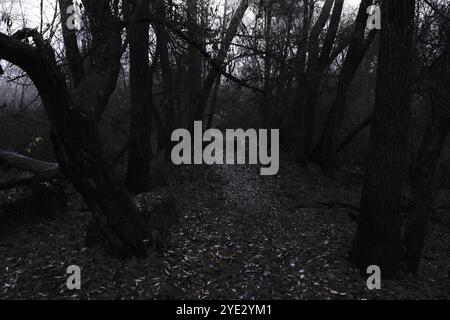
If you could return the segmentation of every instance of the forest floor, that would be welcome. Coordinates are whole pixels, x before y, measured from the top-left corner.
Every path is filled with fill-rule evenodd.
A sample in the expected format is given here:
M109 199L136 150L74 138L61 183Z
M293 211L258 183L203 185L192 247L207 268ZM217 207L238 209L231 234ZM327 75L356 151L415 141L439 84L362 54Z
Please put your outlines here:
M434 214L420 274L416 277L409 277L396 281L382 280L382 290L368 291L365 280L346 260L356 226L348 214L351 206L358 207L361 184L346 178L335 181L325 178L316 168L300 169L285 158L276 177L260 177L258 168L245 166L187 167L173 169L167 186L156 188L152 193L160 195L176 195L181 222L174 227L167 250L162 254L150 254L148 258L121 261L109 256L100 248L85 248L84 233L91 216L79 209L84 205L76 198L71 199L70 212L59 220L43 222L24 228L19 232L0 239L0 299L50 298L57 299L325 299L450 299L450 214L441 210ZM66 287L66 267L74 264L82 267L82 290L70 292ZM447 194L443 199L450 199Z

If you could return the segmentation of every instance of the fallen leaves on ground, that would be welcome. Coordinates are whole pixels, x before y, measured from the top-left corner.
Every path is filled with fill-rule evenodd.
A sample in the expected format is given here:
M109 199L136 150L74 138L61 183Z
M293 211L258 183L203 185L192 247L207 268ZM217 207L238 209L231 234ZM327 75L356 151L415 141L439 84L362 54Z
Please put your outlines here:
M369 292L366 288L365 279L345 260L356 228L344 208L330 208L320 204L326 202L343 202L357 206L360 192L359 185L343 186L322 176L317 169L300 169L285 160L279 174L273 177L261 177L256 167L244 166L190 167L176 168L167 187L156 189L152 193L176 195L182 221L174 229L166 253L159 255L150 253L148 258L121 261L109 256L100 248L88 249L83 246L85 229L90 214L78 211L79 201L72 201L72 211L60 220L26 227L18 233L0 240L0 299L48 298L59 299L436 299L448 299L450 295L449 262L449 244L448 213L442 212L439 222L433 222L421 272L418 277L382 282L382 290ZM66 268L73 264L82 267L82 291L69 291L66 287Z

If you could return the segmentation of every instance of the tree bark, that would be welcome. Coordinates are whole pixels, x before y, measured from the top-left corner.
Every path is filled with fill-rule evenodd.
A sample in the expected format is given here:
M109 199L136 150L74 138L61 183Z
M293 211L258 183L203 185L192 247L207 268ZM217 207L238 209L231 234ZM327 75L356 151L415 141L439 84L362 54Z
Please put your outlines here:
M336 154L340 152L353 141L354 138L359 134L372 123L373 119L373 114L369 116L364 120L360 123L353 129L351 131L347 136L340 144L336 151Z
M447 42L440 57L432 64L425 79L431 107L431 120L426 129L425 134L420 147L417 160L414 165L411 181L414 199L412 209L406 221L403 242L404 247L406 251L403 257L404 267L405 274L415 274L419 271L421 257L427 232L427 228L432 211L432 206L434 198L436 186L436 173L439 160L445 142L450 133L450 111L448 107L448 102L450 98L450 77L448 73L450 66L450 53L449 49L450 33L448 22L447 21L446 28L443 32L447 38Z
M317 80L317 74L316 76L320 52L319 39L325 25L329 18L333 6L334 0L326 0L323 6L319 16L309 32L309 37L307 31L303 36L308 38L307 41L302 41L302 45L307 48L308 57L306 67L306 73L302 73L303 81L298 79L300 86L303 86L299 92L297 104L300 111L298 112L299 120L299 137L298 154L302 156L302 164L305 165L309 157L314 134L315 108L311 105L313 98L317 95L318 83L316 86ZM305 59L304 54L302 53L301 60Z
M406 251L403 257L404 267L405 274L415 274L418 272L429 220L432 212L432 208L435 186L435 180L438 161L440 157L444 143L449 133L450 127L450 123L449 119L440 119L429 126L425 132L425 136L422 142L419 153L419 158L414 167L411 182L413 193L414 203L405 224L405 232L403 238L403 244Z
M415 1L407 0L384 0L381 6L382 18L375 111L370 140L370 149L367 159L367 171L361 199L361 218L359 222L350 258L361 271L365 272L368 266L375 265L380 267L384 278L391 278L399 276L401 253L401 193L406 155L407 136L410 111L410 96L409 91L413 52L412 45L412 38L414 30Z
M313 153L312 158L313 161L319 163L328 175L333 175L336 165L337 149L342 128L347 104L347 95L351 84L358 68L362 61L374 35L372 34L368 41L365 40L365 31L367 16L367 8L372 4L372 0L363 0L360 5L352 37L339 79L337 95L328 115L326 124L319 141Z
M272 16L272 3L269 1L265 1L264 8L264 14L265 18L264 35L265 48L264 61L264 94L261 98L262 119L263 127L268 129L271 125L270 123L271 115L272 91L271 82L272 56L271 50L272 48L271 42Z
M164 132L162 132L161 142L165 150L167 155L170 155L171 143L170 137L175 127L175 120L173 80L172 69L170 64L169 47L169 34L166 26L167 20L167 14L164 1L162 0L155 0L155 13L159 21L154 23L157 39L157 47L159 54L162 78L163 83L164 95Z
M231 20L227 30L222 44L221 45L216 58L215 57L215 61L218 66L223 67L227 55L230 47L245 14L249 6L249 0L241 0L238 7L235 12ZM209 95L214 84L217 78L220 74L220 71L216 68L212 67L206 77L201 90L198 103L195 114L194 120L202 121L203 119L205 109L208 101Z
M316 128L317 106L317 98L320 85L325 71L330 62L330 56L337 33L343 8L343 0L335 0L333 9L329 26L319 55L318 41L318 37L312 41L311 48L309 55L312 56L308 64L307 77L307 85L304 103L305 115L304 138L304 153L307 158L310 157L312 148L314 141L314 136Z
M67 21L69 20L69 13L68 15L67 10L71 5L73 8L74 4L72 0L60 0L58 1L60 9L62 25L62 30L63 38L65 46L66 58L69 64L69 68L70 72L72 89L75 89L80 83L84 77L85 73L83 63L83 59L80 52L78 45L77 38L76 29L70 30L67 25Z
M188 43L188 67L186 81L186 85L188 97L187 102L187 109L189 114L186 118L187 122L187 128L191 128L193 124L189 123L194 117L200 94L202 82L202 66L201 55L200 53L193 43ZM198 44L202 43L201 34L201 29L198 23L199 13L199 5L198 0L187 0L188 34L189 39Z
M150 164L152 157L151 137L152 131L152 116L150 98L148 94L151 84L149 58L149 24L145 22L135 22L128 26L128 35L130 59L130 85L131 105L130 132L128 162L126 181L128 190L134 193L141 193L147 191L150 185ZM150 8L148 3L141 3L136 6L129 6L135 8L126 8L131 12L144 17L150 13Z
M77 89L71 94L66 84L65 77L56 63L53 49L39 34L27 32L11 37L0 33L0 57L22 68L30 77L38 91L51 124L51 136L60 168L65 175L74 185L86 202L114 252L121 256L145 256L144 241L147 237L147 233L137 208L125 191L116 180L111 167L104 156L97 128L97 122L108 102L110 93L114 90L119 68L121 53L121 44L120 29L115 24L103 28L99 19L92 31L97 42L101 36L109 40L107 44L98 47L98 51L92 56L89 70ZM113 18L107 19L109 7L102 7L103 11L98 12L98 1L91 1L85 10L92 10L93 15L101 15L104 22L112 22ZM30 36L36 38L35 47L20 41ZM106 29L112 33L105 35Z

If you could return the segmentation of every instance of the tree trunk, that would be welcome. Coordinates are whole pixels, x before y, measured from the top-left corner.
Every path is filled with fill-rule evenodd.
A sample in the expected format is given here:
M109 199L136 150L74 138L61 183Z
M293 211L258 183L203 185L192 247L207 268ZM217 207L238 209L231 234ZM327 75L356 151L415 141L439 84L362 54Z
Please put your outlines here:
M367 159L367 172L361 199L361 218L359 222L350 258L361 271L365 272L368 266L375 265L380 267L384 278L398 277L400 269L401 247L401 193L406 157L407 134L410 110L410 99L409 89L412 64L412 37L414 29L415 2L408 0L384 0L381 7L382 18L375 111L370 140L370 149Z
M345 113L347 105L347 94L356 72L364 57L371 40L365 41L365 31L367 16L367 8L372 4L372 0L363 0L359 8L352 37L339 79L337 95L335 100L330 110L325 127L321 136L319 142L314 151L312 157L313 161L319 163L328 175L332 175L334 171L336 163L338 143L344 120Z
M147 237L147 233L137 208L128 195L116 181L111 167L105 159L97 128L97 122L109 99L110 93L114 90L119 68L121 53L121 38L119 29L110 24L107 18L109 8L105 7L106 12L102 12L102 18L113 30L107 33L107 27L103 28L99 20L92 32L100 32L94 36L96 42L103 36L103 44L96 47L97 51L92 56L89 70L72 95L67 86L65 77L56 63L53 48L34 30L23 30L11 37L0 33L0 59L4 59L22 68L30 77L38 91L51 124L51 135L60 168L65 175L74 185L78 192L82 195L114 252L121 256L145 256L144 241ZM22 41L30 36L34 38L35 47ZM92 3L85 7L89 10ZM106 37L109 41L105 42Z
M312 143L315 117L315 109L310 105L314 97L317 93L316 80L316 76L315 72L317 68L320 54L319 39L325 25L329 18L334 2L333 0L326 0L319 15L316 22L312 27L308 34L308 30L304 30L303 40L299 44L307 48L306 52L300 50L300 55L299 59L301 63L300 66L304 65L307 51L308 55L308 62L306 66L306 75L302 69L297 79L299 88L297 95L298 121L299 135L297 150L300 161L302 165L306 165L309 156ZM311 22L308 20L308 24Z
M298 42L297 47L297 53L295 59L295 68L296 72L295 81L295 90L293 107L291 111L291 115L288 119L288 133L293 137L292 141L294 142L296 151L296 162L302 166L306 166L308 162L304 153L304 140L302 127L303 129L306 124L303 100L305 96L306 78L305 74L306 70L306 55L308 44L308 37L311 24L311 19L314 9L314 2L309 0L303 0L303 20L301 34L302 32L301 38Z
M78 46L77 40L76 29L69 29L66 22L61 24L65 48L66 58L70 66L69 71L70 69L71 84L73 89L77 87L80 83L85 75L83 64L83 60ZM58 0L59 5L61 14L61 21L69 21L69 15L67 12L69 7L74 5L73 0Z
M305 138L303 147L305 156L309 158L311 154L316 127L317 107L317 98L320 85L325 71L330 62L330 56L340 23L340 19L343 8L343 0L335 0L333 9L329 26L319 55L318 34L317 38L310 41L310 50L309 55L313 57L308 64L306 93L304 102L305 117L304 136Z
M215 61L218 66L223 67L227 55L230 47L245 14L249 6L249 0L241 0L231 20L227 30L222 44L221 45L216 58ZM214 84L217 78L221 74L219 69L212 67L206 77L201 90L198 103L195 114L194 120L202 121L203 119L205 109L208 101L209 95Z
M356 136L369 126L370 126L373 120L373 114L371 114L354 128L350 132L343 140L340 144L336 151L336 154L340 152L353 141Z
M266 1L264 5L264 24L265 22L264 31L265 52L264 57L264 94L261 98L262 122L264 128L268 128L271 127L271 115L272 99L271 76L272 62L271 43L272 15L272 4L270 1Z
M128 189L134 193L141 193L147 191L150 185L150 164L152 156L151 140L152 128L152 119L151 106L148 93L149 87L151 85L149 59L149 24L145 23L132 23L127 29L130 52L130 77L131 110L130 125L129 154L126 180ZM129 11L139 15L145 16L149 14L149 4L141 4L133 10L127 8Z
M157 46L159 53L160 62L164 94L164 125L163 127L165 131L162 134L162 144L166 152L166 155L170 155L171 145L172 143L170 138L172 133L175 128L175 111L172 68L170 64L169 47L169 35L165 24L167 21L167 13L164 1L162 0L155 0L155 12L160 22L155 23L154 26L157 38Z
M206 129L211 129L213 125L214 118L217 106L217 103L219 91L221 84L221 74L218 74L213 94L210 111L208 118ZM224 1L223 9L222 28L221 39L221 43L223 43L225 36L227 20L228 6L228 0Z
M432 210L432 206L436 184L435 181L438 162L441 155L444 144L450 132L450 112L448 108L448 102L450 98L450 77L448 71L450 67L450 53L449 49L450 33L447 22L444 32L447 38L447 42L440 57L432 64L425 81L427 86L431 105L431 121L427 128L418 154L418 158L414 166L411 181L414 199L412 208L405 225L403 244L406 251L403 258L405 274L415 274L418 272L429 220Z
M186 118L187 122L186 124L187 128L191 128L194 123L190 123L194 116L200 95L202 79L202 66L201 55L199 51L193 43L188 43L188 61L187 63L188 67L186 81L186 86L188 98L187 103L188 116ZM198 0L187 0L188 34L189 39L198 44L202 43L200 27L198 23L199 13L199 5Z
M428 222L431 215L435 186L435 181L437 165L439 160L444 143L450 131L450 123L449 119L441 119L428 126L419 153L419 158L414 167L413 175L411 181L413 192L414 203L405 224L405 230L403 244L406 251L403 258L404 266L404 270L406 274L415 274L418 272L426 234Z

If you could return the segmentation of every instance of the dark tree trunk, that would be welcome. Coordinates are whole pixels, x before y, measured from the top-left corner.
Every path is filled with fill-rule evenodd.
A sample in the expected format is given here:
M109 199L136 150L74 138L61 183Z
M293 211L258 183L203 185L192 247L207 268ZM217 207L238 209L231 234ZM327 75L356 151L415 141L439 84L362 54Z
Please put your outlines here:
M266 1L264 7L264 11L265 21L264 40L265 44L264 65L264 95L262 95L261 108L262 119L263 127L268 128L271 126L270 119L271 121L271 104L272 100L271 75L272 64L271 49L271 38L270 40L272 25L272 4L270 1Z
M341 130L343 125L347 102L347 94L358 67L363 59L368 47L370 43L370 37L367 42L364 37L367 17L367 7L372 4L372 0L363 0L360 5L352 37L339 80L337 95L329 113L325 127L318 144L315 149L312 156L312 160L320 164L327 174L332 175L335 169L337 149Z
M215 114L217 106L217 102L219 93L219 91L221 84L221 75L219 74L217 78L216 83L214 89L213 96L211 104L210 112L208 116L208 119L206 128L208 129L212 128ZM221 41L222 43L225 37L227 20L228 4L228 0L225 0L224 3L223 8L222 29L221 37Z
M405 274L415 274L418 272L429 220L432 212L432 206L436 184L435 181L438 162L441 155L444 144L450 132L450 112L448 108L448 102L450 98L450 77L448 71L450 67L450 53L449 49L450 43L450 30L447 23L447 28L443 31L447 38L447 42L442 54L432 65L425 80L431 105L431 120L426 130L411 177L411 185L413 192L414 200L412 209L405 224L405 228L403 244L406 251L403 258Z
M49 73L45 71L38 71L38 76L34 76L32 72L28 72L37 87L52 124L52 139L61 169L83 197L90 209L104 235L108 240L114 252L122 256L137 255L145 255L143 240L147 237L142 220L137 209L125 191L118 183L113 175L113 171L104 157L95 121L85 115L80 109L72 107L71 99L64 87L64 79L54 71Z
M192 124L191 121L194 117L200 94L202 81L202 66L201 55L199 51L192 42L188 44L188 67L186 79L186 85L188 97L187 102L187 109L189 113L187 117L187 128L191 128ZM188 34L189 39L198 44L202 43L201 34L201 29L198 23L199 13L199 5L198 0L187 0Z
M161 143L167 155L170 155L171 143L172 145L170 138L172 133L175 128L175 106L173 84L173 76L170 62L169 47L169 36L166 24L168 18L167 9L165 6L164 0L155 0L155 12L159 21L154 24L157 38L157 48L159 52L160 63L164 93L164 104L163 108L164 112L164 121L162 134L160 138L162 140Z
M369 126L370 126L373 120L373 114L369 116L364 120L360 123L353 129L350 132L343 140L340 144L336 151L337 155L340 152L354 140L356 136L357 136L364 130Z
M129 152L127 173L126 180L128 189L134 193L141 193L147 191L150 185L150 164L152 156L151 140L152 128L152 116L150 98L148 92L151 85L149 59L149 23L133 23L127 28L130 53L130 83L131 105ZM149 4L144 4L130 11L136 14L144 16L149 15Z
M74 90L80 83L85 75L83 64L83 60L78 46L77 40L76 29L69 30L67 23L61 23L62 31L65 47L66 58L70 65L69 71L71 79L71 84ZM61 16L61 21L69 21L69 16L67 10L70 6L74 6L73 0L58 0L60 8Z
M310 157L315 136L317 112L317 99L320 85L325 71L327 67L332 61L330 61L330 56L340 23L340 19L343 8L344 0L335 0L329 26L319 55L318 38L318 34L316 39L310 41L311 49L309 53L313 57L308 64L306 93L304 103L305 116L304 137L304 153L307 158Z
M397 277L400 271L401 247L401 192L406 160L406 150L408 126L410 110L409 87L412 64L412 37L414 29L415 2L408 0L384 0L381 7L382 18L375 111L370 140L370 149L367 160L367 171L361 199L361 218L359 222L350 258L363 273L368 266L375 265L380 266L384 278Z
M219 91L221 83L221 76L218 76L214 87L212 99L211 103L211 107L209 112L208 117L206 128L207 129L211 129L213 125L213 122L217 106Z
M307 0L303 0L303 23L301 32L302 34L297 46L297 54L295 58L295 68L296 72L295 83L295 90L293 107L290 112L291 116L288 119L288 131L289 135L293 136L293 142L295 143L296 155L296 162L302 166L307 166L307 160L305 155L303 146L304 142L303 131L306 122L305 117L305 113L303 101L305 96L306 78L305 74L306 72L306 55L308 44L308 38L311 22L312 13L314 10L314 2Z
M296 103L297 103L298 131L297 151L299 163L306 166L312 143L314 126L313 119L315 119L315 110L310 104L317 91L315 86L316 80L316 74L320 52L319 39L325 25L329 18L334 2L333 0L326 0L323 6L320 14L316 22L309 31L310 18L307 19L302 41L300 43L300 48L304 47L307 51L300 49L298 60L301 69L298 74L298 87ZM306 52L308 53L308 62L306 65L306 70L303 69L306 59Z
M39 93L51 124L51 135L60 168L67 178L71 181L87 203L99 226L114 252L120 256L145 255L144 239L148 239L146 230L136 206L114 177L113 171L104 156L97 128L97 123L106 106L110 96L115 87L120 65L121 49L121 38L120 29L115 26L108 7L101 8L100 12L93 2L86 2L85 8L93 16L100 15L101 19L97 20L98 24L92 30L96 50L90 58L89 70L74 92L69 92L65 77L57 65L53 50L40 34L33 30L25 29L11 37L0 33L0 58L9 61L23 69L30 77ZM21 41L33 36L35 47Z
M227 55L232 43L232 41L236 35L237 31L248 8L250 3L249 0L241 0L230 22L224 37L223 43L222 43L215 59L215 64L221 68L223 68ZM194 116L194 120L202 121L211 90L212 89L217 78L220 74L220 69L212 67L208 73L203 84L199 97L199 99Z
M429 218L431 214L435 187L435 181L437 165L439 160L444 143L449 133L450 127L450 123L449 119L441 119L428 126L419 153L419 157L413 169L413 175L411 181L413 193L414 203L405 224L405 230L403 244L406 251L403 258L404 266L404 270L406 274L416 274L419 269Z

